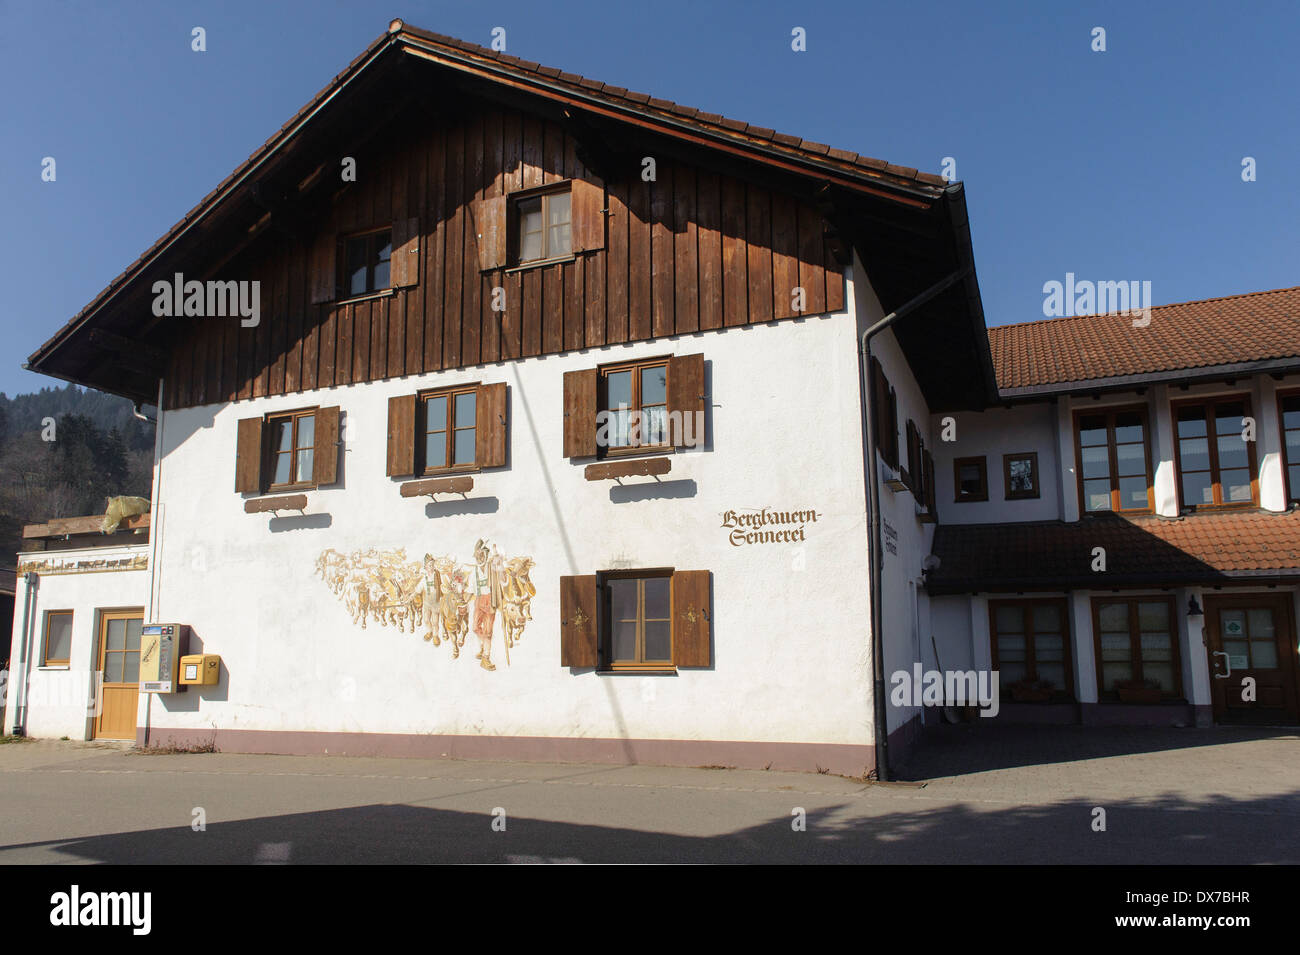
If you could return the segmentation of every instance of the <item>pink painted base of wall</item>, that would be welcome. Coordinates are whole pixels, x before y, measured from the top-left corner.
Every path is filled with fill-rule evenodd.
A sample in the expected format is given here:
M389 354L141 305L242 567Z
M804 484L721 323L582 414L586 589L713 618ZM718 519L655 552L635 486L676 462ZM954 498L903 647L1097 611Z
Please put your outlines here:
M331 755L376 757L439 758L621 764L637 764L817 772L825 770L844 776L862 776L874 768L874 748L870 745L770 742L579 738L311 732L306 731L202 730L151 728L147 743L152 746L213 744L222 752L291 755ZM145 728L137 727L137 746L145 746Z

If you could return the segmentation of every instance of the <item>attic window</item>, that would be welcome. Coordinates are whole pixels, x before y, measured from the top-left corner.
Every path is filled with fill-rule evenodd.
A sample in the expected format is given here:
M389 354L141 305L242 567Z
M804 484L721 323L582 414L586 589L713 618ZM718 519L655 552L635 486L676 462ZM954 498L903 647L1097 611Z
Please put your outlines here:
M359 296L389 288L392 250L391 229L384 230L344 238L342 259L343 269L340 286L345 297Z
M515 265L524 265L568 256L573 253L570 191L567 189L517 198L513 206L516 246Z

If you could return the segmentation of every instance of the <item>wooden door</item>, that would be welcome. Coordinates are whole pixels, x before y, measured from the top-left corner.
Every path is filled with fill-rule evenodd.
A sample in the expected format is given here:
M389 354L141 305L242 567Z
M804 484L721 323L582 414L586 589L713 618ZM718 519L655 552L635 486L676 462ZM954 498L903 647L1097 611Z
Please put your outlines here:
M1222 723L1300 723L1297 683L1297 644L1290 594L1275 595L1216 596L1206 597L1205 628L1215 720ZM1244 699L1246 677L1255 679L1254 700Z
M138 611L112 611L101 614L98 647L98 668L102 676L101 695L101 707L95 723L95 738L135 740L139 685L140 639L143 615Z

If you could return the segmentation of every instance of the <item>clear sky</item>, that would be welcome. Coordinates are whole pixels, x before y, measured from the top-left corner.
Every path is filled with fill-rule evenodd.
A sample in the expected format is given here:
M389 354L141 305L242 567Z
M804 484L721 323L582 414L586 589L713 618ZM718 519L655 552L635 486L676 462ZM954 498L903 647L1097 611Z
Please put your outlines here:
M1300 192L1286 182L1300 161L1300 2L946 2L633 0L463 3L391 0L385 6L365 2L0 0L0 137L0 246L7 295L0 309L0 389L12 395L57 382L21 370L21 362L298 110L398 15L408 23L487 45L494 27L506 28L507 52L628 88L936 174L949 156L967 189L979 278L989 325L1043 318L1043 284L1073 271L1078 279L1150 281L1156 305L1300 284ZM42 158L56 158L57 181L41 182ZM191 29L206 29L207 52L191 51ZM791 29L807 31L807 52L791 51ZM1242 182L1242 158L1255 158L1257 181ZM1093 27L1105 28L1106 52L1092 51Z

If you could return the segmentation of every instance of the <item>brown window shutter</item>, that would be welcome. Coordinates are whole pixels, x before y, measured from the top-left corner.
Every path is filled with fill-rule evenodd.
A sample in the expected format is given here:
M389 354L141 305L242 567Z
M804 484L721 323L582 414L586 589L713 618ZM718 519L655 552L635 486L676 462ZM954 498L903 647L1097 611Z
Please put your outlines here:
M476 397L476 439L475 462L479 468L502 467L507 463L507 428L506 383L478 385Z
M605 248L606 218L605 192L603 186L580 179L574 179L571 185L571 204L572 248L574 252L597 250Z
M597 372L595 367L564 373L564 430L563 435L565 457L587 457L596 455L597 417Z
M560 578L561 644L561 665L567 667L594 667L598 666L597 579L595 575L565 576Z
M704 447L704 425L706 407L704 361L702 353L670 358L668 365L667 388L667 402L670 426L670 444L675 447Z
M477 237L480 270L484 271L505 267L507 258L507 197L501 196L475 201L472 205L473 222Z
M410 394L389 398L388 421L387 476L402 477L414 475L415 411L416 395Z
M395 221L392 226L391 241L390 280L391 287L396 288L417 285L419 276L419 260L420 238L418 217Z
M935 496L934 463L932 453L928 449L923 451L924 481L924 496L927 509L931 515L937 516Z
M315 423L314 427L315 443L313 457L313 482L318 486L325 486L335 483L337 479L337 465L339 453L340 408L335 406L318 409L315 415Z
M237 429L236 491L240 493L261 493L261 471L263 456L263 419L259 417L238 420Z
M895 431L891 424L890 404L891 398L891 390L880 363L873 356L872 363L873 399L876 429L876 446L886 463L892 463L889 451L891 438Z
M891 387L888 394L887 447L887 460L893 468L897 469L900 463L899 456L898 427L897 400L896 391Z
M707 667L711 665L711 648L710 571L678 571L672 574L671 586L673 663L679 667Z
M333 233L319 235L313 246L310 259L311 304L318 304L333 301L337 298L337 286L338 278L336 260L338 241Z

